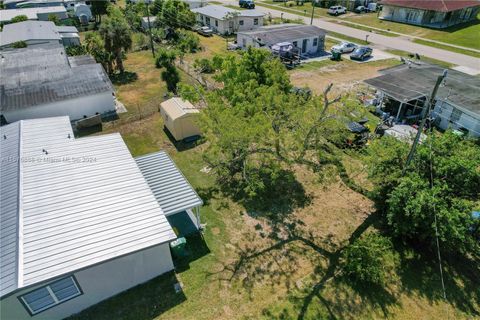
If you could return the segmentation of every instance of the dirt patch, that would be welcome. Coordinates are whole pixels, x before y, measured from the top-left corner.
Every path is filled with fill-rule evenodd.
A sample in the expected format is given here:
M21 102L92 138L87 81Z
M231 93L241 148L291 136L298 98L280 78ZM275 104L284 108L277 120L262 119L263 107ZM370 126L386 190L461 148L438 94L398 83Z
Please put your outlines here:
M318 94L322 93L325 88L328 84L333 83L336 92L349 91L364 80L370 78L374 77L379 75L378 71L387 67L399 63L396 61L388 60L362 64L353 63L345 59L341 62L329 64L323 67L301 70L303 69L298 69L291 71L290 75L293 85L301 87L308 86L314 93Z

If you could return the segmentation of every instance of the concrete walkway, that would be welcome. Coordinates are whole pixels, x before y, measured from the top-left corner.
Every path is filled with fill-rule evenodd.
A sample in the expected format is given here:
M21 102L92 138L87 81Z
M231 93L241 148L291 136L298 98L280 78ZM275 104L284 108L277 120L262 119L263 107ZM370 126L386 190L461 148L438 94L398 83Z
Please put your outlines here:
M322 19L314 18L312 24L328 31L339 33L356 39L365 40L366 35L368 35L368 41L373 44L386 48L405 51L413 53L418 53L419 55L461 66L463 70L467 70L471 74L480 74L480 59L470 56L428 46L415 43L408 40L395 37L390 37L368 32L326 21ZM283 18L294 19L302 19L306 24L310 24L310 19L304 16L267 8L261 6L261 3L257 3L256 10L274 16L279 16L283 13ZM238 6L237 2L232 0L217 0L225 4Z

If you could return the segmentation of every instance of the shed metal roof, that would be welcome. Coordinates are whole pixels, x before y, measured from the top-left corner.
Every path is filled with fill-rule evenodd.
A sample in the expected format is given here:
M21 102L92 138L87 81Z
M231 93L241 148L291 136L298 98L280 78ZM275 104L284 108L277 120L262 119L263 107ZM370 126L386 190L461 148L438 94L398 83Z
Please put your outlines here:
M0 72L0 111L6 111L13 110L86 96L106 92L113 92L113 87L101 64L82 64L70 65L63 46L59 44L58 46L51 46L44 48L28 48L11 50L1 53Z
M1 172L1 230L1 297L20 288L36 284L111 259L169 241L176 237L150 188L119 134L112 134L78 139L74 139L68 116L20 121L0 128L2 137L1 150L2 163Z
M251 31L238 32L239 35L246 35L252 38L254 38L266 45L272 45L277 43L286 42L290 42L301 39L314 37L325 36L326 31L316 26L310 25L305 25L287 24L285 25L281 25L261 27Z
M169 215L184 211L203 204L204 203L165 151L158 152L135 158L138 165L147 182L165 214Z
M182 99L178 97L174 97L161 103L161 107L165 110L172 119L176 119L188 114L196 114L200 112L199 110L188 101Z
M365 80L366 83L384 92L399 101L406 102L423 97L429 97L439 75L443 73L444 68L434 65L423 63L418 65L413 64L405 64L386 69L382 71L383 74L377 77ZM476 114L480 114L480 78L475 76L468 75L458 71L449 69L446 79L439 89L437 94L437 98L451 103L465 110Z

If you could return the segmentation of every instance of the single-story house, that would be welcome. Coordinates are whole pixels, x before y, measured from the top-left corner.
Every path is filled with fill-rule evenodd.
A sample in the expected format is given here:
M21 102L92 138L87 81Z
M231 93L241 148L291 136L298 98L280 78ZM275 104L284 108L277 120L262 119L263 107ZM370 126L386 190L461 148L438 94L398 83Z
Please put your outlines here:
M475 0L385 0L381 0L382 10L379 16L380 19L422 26L433 28L443 28L475 20L480 10L480 2Z
M13 44L16 42L22 41L26 43L28 47L37 46L44 46L50 44L62 44L65 46L80 45L80 38L76 27L70 26L56 26L53 22L47 21L25 21L22 22L5 25L2 32L0 32L0 50L11 49Z
M28 20L32 20L49 21L48 17L51 15L55 15L58 19L63 20L68 18L67 11L63 5L59 6L46 7L26 8L16 9L0 10L0 24L5 24L9 23L14 18L18 16L25 15Z
M93 19L93 15L91 11L90 6L84 3L76 3L74 6L73 10L74 14L79 20L81 24L88 24L89 21Z
M190 9L194 9L206 6L207 4L208 6L208 1L206 0L181 0L186 3L187 3Z
M0 315L2 319L16 319L60 320L112 296L174 269L169 243L178 237L174 231L189 223L195 231L199 224L197 216L190 215L202 202L166 153L157 153L135 161L119 133L75 139L68 116L20 121L0 127L2 143L0 144L2 169L0 173L1 239ZM174 225L168 220L178 215L181 223Z
M413 123L418 121L423 110L425 102L430 96L439 75L443 74L444 68L426 63L414 62L408 62L401 65L382 70L380 76L365 80L368 85L377 89L379 96L379 110L385 112L394 117L397 123ZM435 125L444 131L449 128L466 130L470 136L480 137L480 78L449 69L445 80L439 87L436 97L435 105L432 113Z
M190 10L195 13L199 24L209 27L220 35L232 34L243 31L252 30L257 28L263 26L263 18L265 14L256 10L238 10L218 5L209 5L202 7Z
M161 103L160 109L160 113L165 125L165 126L175 139L175 140L180 141L189 137L202 135L200 129L195 121L198 117L200 111L189 102L177 97L174 97Z
M300 49L301 53L305 53L312 54L322 52L324 51L324 47L326 31L315 26L311 25L287 24L280 24L278 25L264 26L251 31L242 31L237 33L237 45L244 49L250 46L255 47L267 47L269 48L273 45L287 42L293 44L293 46Z
M114 113L116 107L114 88L102 66L93 59L85 59L81 56L67 57L63 46L57 44L44 47L39 46L30 48L15 49L0 52L2 62L0 68L0 113L6 122L14 122L18 120L68 115L72 120L76 120L100 114L100 115Z

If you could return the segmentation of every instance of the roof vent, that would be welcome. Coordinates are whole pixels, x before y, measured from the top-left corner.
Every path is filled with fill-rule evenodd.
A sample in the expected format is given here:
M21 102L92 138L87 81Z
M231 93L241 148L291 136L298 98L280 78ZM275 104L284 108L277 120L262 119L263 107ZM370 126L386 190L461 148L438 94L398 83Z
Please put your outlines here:
M7 136L5 135L2 136L4 137L2 138L7 139Z

